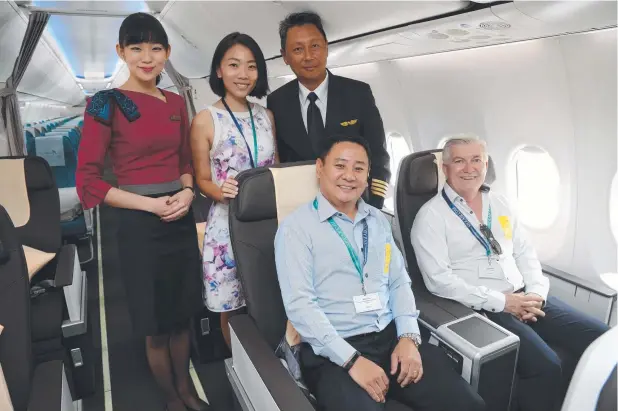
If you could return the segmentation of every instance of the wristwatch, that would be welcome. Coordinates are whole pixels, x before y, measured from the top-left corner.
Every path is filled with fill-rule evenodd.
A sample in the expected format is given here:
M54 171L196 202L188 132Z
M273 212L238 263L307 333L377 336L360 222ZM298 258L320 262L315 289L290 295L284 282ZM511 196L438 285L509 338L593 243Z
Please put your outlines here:
M343 365L343 367L345 371L349 371L353 366L360 356L361 356L360 353L361 352L355 351L351 358Z
M405 334L401 334L398 338L398 340L401 340L403 338L407 338L413 341L416 346L417 347L421 345L422 341L421 342L421 337L419 334L413 333L403 333Z

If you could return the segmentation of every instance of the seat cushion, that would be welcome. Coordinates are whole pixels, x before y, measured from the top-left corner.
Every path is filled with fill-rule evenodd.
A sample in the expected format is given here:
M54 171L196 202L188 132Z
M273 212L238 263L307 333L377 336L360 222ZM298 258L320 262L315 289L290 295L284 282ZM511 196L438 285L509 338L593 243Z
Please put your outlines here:
M48 263L57 255L53 253L48 253L37 250L27 246L23 246L25 256L27 264L28 270L29 279L31 280L36 273L37 273Z
M13 411L13 408L10 396L2 368L2 366L0 363L0 410ZM0 339L4 327L0 324Z

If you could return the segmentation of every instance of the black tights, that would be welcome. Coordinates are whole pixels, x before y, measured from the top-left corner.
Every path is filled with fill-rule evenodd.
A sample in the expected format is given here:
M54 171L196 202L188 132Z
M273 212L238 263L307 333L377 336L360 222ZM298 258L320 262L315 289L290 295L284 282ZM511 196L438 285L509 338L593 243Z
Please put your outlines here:
M146 337L146 351L148 362L154 377L164 394L169 411L186 411L185 405L197 409L199 405L197 397L191 387L189 372L189 364L190 344L189 331L188 327L168 334Z

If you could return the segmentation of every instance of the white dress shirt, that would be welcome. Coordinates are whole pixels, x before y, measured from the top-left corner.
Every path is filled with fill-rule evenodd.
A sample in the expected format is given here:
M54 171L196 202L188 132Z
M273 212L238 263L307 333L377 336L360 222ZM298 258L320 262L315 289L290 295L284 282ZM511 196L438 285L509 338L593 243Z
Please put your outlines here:
M491 204L492 216L491 230L502 249L502 255L488 258L486 250L463 222L454 212L443 198L441 191L423 206L416 217L411 232L411 240L422 276L429 291L439 296L455 300L473 309L497 312L503 311L505 306L505 293L509 293L525 287L525 292L538 294L546 301L549 288L549 281L542 273L541 265L531 244L526 240L524 231L505 197L491 192L482 192L483 214L483 223L488 224L488 211ZM465 215L480 235L480 223L475 214L463 198L458 195L449 185L445 184L445 192L454 205Z
M329 75L328 70L324 81L313 91L317 96L316 104L320 111L324 125L326 125L326 113L327 109L328 87ZM308 132L307 123L307 112L310 102L308 95L312 92L299 82L299 96L303 121L306 129Z

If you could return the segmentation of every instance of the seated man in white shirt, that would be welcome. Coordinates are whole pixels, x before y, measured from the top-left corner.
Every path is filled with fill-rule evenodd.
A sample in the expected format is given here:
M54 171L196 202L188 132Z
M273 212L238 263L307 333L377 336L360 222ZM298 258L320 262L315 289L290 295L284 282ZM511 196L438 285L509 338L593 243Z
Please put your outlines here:
M543 274L535 251L527 240L517 217L504 197L492 192L484 184L488 159L485 142L474 136L464 136L447 140L443 152L443 170L447 180L444 189L422 207L415 219L411 232L411 240L421 273L429 291L441 297L454 300L483 313L491 320L519 336L521 342L517 370L518 378L518 401L522 411L550 411L558 409L576 363L590 343L608 329L605 324L578 311L553 297L548 297L549 281ZM547 343L562 347L569 358L560 358Z

